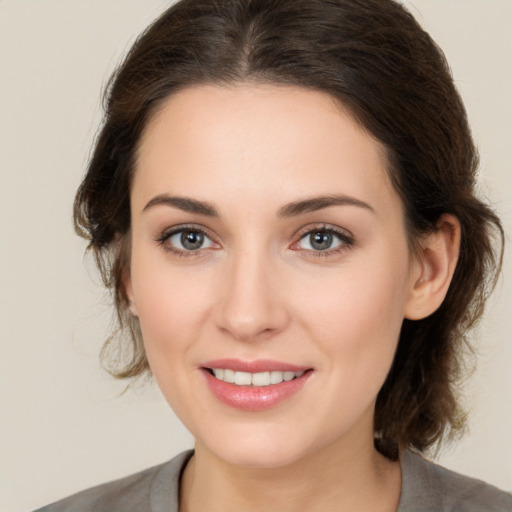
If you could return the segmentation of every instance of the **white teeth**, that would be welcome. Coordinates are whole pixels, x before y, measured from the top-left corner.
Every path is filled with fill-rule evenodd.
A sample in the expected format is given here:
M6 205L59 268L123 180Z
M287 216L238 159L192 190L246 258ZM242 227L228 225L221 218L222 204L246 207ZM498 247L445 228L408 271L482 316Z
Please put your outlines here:
M274 371L270 372L270 383L272 384L276 384L281 382L284 380L283 377L283 372L279 371Z
M235 372L232 370L226 369L222 371L224 373L223 377L218 377L221 379L219 380L223 380L226 382L230 383L234 383L235 381Z
M216 378L220 380L224 380L225 369L213 369L213 372Z
M216 378L225 382L232 383L242 386L249 386L262 387L280 383L284 381L289 381L304 374L304 371L294 372L286 371L288 372L277 371L253 373L236 371L225 369L212 369L213 373Z
M266 386L270 385L271 380L270 377L270 372L263 372L259 373L254 373L252 376L252 385L255 386Z
M237 372L239 371L235 372L235 378L234 383L237 385L245 385L247 386L252 384L252 376L250 373L244 372Z

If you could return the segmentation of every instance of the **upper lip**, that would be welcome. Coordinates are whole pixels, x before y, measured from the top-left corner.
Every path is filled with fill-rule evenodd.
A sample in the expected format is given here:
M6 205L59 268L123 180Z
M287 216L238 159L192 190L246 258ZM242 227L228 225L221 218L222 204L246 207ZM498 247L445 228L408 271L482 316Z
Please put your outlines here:
M305 371L312 368L305 366L301 366L279 361L267 359L262 359L251 361L245 361L237 359L226 358L208 361L201 365L202 367L212 369L226 369L243 372L254 373L276 371L283 371L298 372Z

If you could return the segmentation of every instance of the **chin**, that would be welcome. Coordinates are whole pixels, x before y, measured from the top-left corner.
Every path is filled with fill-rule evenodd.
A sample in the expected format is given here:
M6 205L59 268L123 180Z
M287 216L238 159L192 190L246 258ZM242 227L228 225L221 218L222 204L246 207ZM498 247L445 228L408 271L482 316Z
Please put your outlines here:
M243 425L242 428L219 432L210 431L208 435L197 441L198 447L202 445L217 458L232 466L251 468L278 468L292 464L307 456L308 452L314 448L309 446L307 439L292 435L289 429L284 430L282 425L253 426L247 429L248 425Z

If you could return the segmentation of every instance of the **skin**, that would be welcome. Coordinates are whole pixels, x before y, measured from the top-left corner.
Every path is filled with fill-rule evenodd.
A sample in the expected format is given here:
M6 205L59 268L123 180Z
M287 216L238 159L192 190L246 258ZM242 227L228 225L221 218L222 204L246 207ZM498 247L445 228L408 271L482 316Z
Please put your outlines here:
M445 215L436 233L422 240L420 254L411 256L404 226L403 206L389 179L384 148L327 95L299 88L267 85L244 84L233 86L201 86L188 88L170 97L148 123L140 144L131 194L132 222L132 261L125 283L132 313L139 318L149 363L165 398L196 439L196 451L182 478L180 510L384 510L396 510L400 492L400 466L382 457L373 447L373 419L376 396L391 366L403 318L420 318L434 311L443 299L456 262L458 246L458 222ZM244 360L272 359L313 369L302 389L279 405L263 411L241 411L218 401L206 385L201 364L220 357ZM351 197L348 203L327 206L289 216L278 215L286 205L320 196ZM208 234L199 250L185 250L178 236L164 238L174 229L191 226ZM209 203L219 214L214 217L166 203L161 197L184 197ZM316 251L307 232L337 230L330 250Z

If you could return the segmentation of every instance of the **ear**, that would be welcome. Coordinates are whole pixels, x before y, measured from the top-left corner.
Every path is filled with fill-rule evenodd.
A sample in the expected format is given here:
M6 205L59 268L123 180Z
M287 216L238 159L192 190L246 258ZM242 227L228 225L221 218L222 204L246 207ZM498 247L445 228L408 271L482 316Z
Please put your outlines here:
M130 312L134 317L138 317L138 313L133 293L133 289L131 277L129 269L124 274L122 282L123 282L124 293L128 303L128 307Z
M138 317L138 314L134 298L131 274L131 229L124 235L117 234L114 243L116 274L118 266L121 269L119 297L127 304L130 312L134 317ZM116 281L116 287L118 284L117 279Z
M460 222L454 215L445 214L440 217L435 230L419 241L420 250L412 263L409 295L406 302L404 314L405 318L412 320L420 320L435 312L442 303L446 295L454 273L459 256L461 232Z

